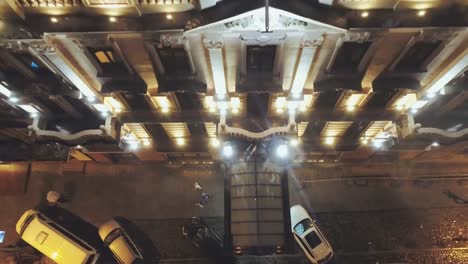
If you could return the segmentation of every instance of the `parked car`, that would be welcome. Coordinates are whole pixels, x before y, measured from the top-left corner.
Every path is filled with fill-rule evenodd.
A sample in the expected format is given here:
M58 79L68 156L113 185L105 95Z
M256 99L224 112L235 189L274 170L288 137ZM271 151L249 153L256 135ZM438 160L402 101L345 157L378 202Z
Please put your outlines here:
M127 220L121 217L117 217L111 220L110 220L99 227L99 235L106 246L110 249L114 256L120 264L156 263L159 263L159 257L155 250L151 250L152 242L148 241L143 242L143 239L146 239L145 235L134 226Z
M303 207L299 205L295 205L290 208L291 222L292 232L295 239L311 263L318 264L326 263L328 261L333 257L333 252L331 247L329 243L314 222L307 212Z
M39 211L30 209L26 211L20 218L16 225L16 230L23 240L39 251L43 254L59 264L92 264L97 263L100 256L99 250L80 238L58 223Z

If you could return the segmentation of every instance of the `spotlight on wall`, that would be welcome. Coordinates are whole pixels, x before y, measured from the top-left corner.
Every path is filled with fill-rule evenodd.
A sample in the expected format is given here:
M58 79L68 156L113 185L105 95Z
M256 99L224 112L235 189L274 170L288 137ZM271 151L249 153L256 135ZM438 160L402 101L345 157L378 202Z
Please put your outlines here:
M278 158L283 159L287 158L289 155L289 150L288 145L284 143L280 143L276 148L276 153L275 153Z
M229 142L226 142L223 147L222 152L223 156L227 158L229 158L233 156L234 152L234 150L232 146Z
M368 11L364 11L361 13L361 17L363 18L367 18L369 16L369 12Z
M292 147L295 147L299 145L299 140L296 138L294 138L290 140L289 143Z
M172 20L173 19L173 15L171 14L166 14L166 19L168 20Z
M215 148L219 147L220 143L220 141L216 138L211 138L210 141L211 146Z
M50 20L52 23L58 23L58 21L59 21L57 17L51 17Z
M109 21L112 23L115 23L117 20L117 18L115 17L109 17Z
M419 10L417 13L418 16L421 17L425 16L427 12L426 10Z

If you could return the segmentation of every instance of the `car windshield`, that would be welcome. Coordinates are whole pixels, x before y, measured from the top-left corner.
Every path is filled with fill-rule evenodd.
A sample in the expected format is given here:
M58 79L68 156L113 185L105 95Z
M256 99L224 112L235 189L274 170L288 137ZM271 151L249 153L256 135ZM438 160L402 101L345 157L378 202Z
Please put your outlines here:
M321 244L322 242L318 235L317 235L315 231L313 231L311 232L305 236L305 238L308 243L312 249L313 249Z
M305 219L300 222L294 227L294 231L300 236L301 235L307 230L312 227L313 227L313 225L310 219L306 218L308 219Z

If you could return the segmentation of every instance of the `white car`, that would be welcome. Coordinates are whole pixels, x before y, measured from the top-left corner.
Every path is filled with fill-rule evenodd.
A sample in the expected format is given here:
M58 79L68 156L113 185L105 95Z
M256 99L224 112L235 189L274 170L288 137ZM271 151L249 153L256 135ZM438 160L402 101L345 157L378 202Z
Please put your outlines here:
M303 207L299 205L295 205L290 208L291 222L292 232L296 241L300 246L310 262L316 264L320 264L324 263L328 261L333 257L333 253L332 249L330 245L316 225L307 212Z
M120 264L125 264L144 263L142 254L141 249L137 246L135 241L131 238L122 225L116 218L107 222L99 227L99 234L105 245L108 246Z

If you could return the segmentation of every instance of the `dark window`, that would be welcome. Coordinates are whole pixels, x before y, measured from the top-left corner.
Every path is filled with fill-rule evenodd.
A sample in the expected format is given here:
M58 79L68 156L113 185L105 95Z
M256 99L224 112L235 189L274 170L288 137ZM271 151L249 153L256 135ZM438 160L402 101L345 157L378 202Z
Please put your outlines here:
M191 69L188 57L186 52L184 48L180 47L181 48L158 48L157 51L159 55L160 59L165 71L165 74L169 75L180 74L191 74Z
M428 58L433 54L440 45L441 41L435 42L418 42L413 45L405 54L395 67L395 71L402 72L422 72L426 71L425 67L425 63Z
M29 216L28 216L21 227L20 231L20 235L22 235L23 234L25 230L33 219L34 219L36 215L31 215Z
M104 242L108 245L118 237L122 234L121 233L120 229L116 229L114 230L105 238Z
M49 223L49 225L61 233L66 236L74 242L83 248L88 251L93 251L93 249L80 240L72 234L60 226L54 223Z
M357 43L359 42L344 42L339 49L336 55L335 59L331 68L331 73L353 73L358 71L358 67L361 61L369 47L371 43L369 42Z
M315 231L313 231L311 232L305 236L305 238L308 243L312 249L320 245L322 242L321 240Z
M259 74L261 78L266 75L271 78L273 73L276 51L276 46L274 45L261 46L255 45L247 46L247 61L246 65L247 75L248 78L253 77L258 77Z

